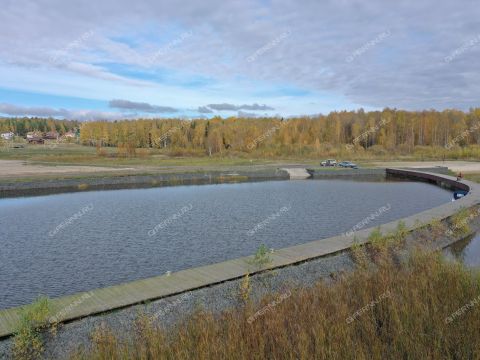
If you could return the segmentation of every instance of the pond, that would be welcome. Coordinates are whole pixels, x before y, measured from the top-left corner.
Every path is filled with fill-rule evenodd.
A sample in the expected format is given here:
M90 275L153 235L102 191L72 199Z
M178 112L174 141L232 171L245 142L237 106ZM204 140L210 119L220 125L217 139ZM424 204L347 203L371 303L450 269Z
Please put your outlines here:
M142 189L81 192L33 197L0 199L0 309L31 303L39 294L56 297L158 275L253 254L261 244L277 249L329 237L363 227L371 227L413 214L451 201L451 192L426 183L403 181L308 180L304 181L273 181L250 183L184 186Z

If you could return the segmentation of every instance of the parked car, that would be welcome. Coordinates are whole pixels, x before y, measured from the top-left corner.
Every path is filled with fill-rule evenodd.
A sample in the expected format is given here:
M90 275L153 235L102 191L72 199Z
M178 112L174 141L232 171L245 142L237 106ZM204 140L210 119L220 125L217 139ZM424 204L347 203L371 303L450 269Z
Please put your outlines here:
M338 166L345 168L347 168L358 169L358 168L357 164L347 161L343 161L339 163L338 162Z
M326 160L321 162L320 165L326 167L338 166L337 165L337 161L333 159L328 159Z

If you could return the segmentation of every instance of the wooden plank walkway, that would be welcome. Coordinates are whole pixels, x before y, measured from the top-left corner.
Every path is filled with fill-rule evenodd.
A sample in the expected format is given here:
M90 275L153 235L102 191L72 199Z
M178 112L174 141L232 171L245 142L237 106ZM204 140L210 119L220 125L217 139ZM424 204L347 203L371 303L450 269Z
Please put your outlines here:
M342 235L277 250L270 254L272 261L268 266L261 269L254 269L247 263L254 257L250 256L176 272L169 275L164 275L93 290L86 293L80 293L51 300L52 310L52 315L58 318L59 322L74 320L88 316L174 295L243 277L246 273L254 274L267 269L272 269L290 265L346 250L352 245L353 237ZM433 220L447 218L463 208L468 208L480 204L480 185L467 181L462 181L462 186L470 189L470 194L462 199L395 221L381 225L382 232L394 231L399 221L404 221L409 230L414 230L420 226ZM20 307L0 310L0 337L12 336L18 323ZM456 184L455 178L444 175L394 169L387 169L393 174L403 175L441 181ZM372 229L368 228L355 232L355 240L360 243L365 243Z

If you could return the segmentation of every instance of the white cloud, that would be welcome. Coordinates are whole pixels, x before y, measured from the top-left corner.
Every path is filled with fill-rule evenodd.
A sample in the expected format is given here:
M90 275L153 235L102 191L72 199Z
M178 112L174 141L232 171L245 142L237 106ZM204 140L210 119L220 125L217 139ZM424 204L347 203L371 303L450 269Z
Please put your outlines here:
M65 68L74 72L84 75L88 77L94 77L105 80L117 82L122 82L128 85L137 86L153 86L147 82L116 75L109 72L99 66L76 62L71 62L64 65Z
M0 113L10 116L20 116L43 117L60 117L75 120L113 120L125 118L131 118L136 117L136 114L127 114L116 112L109 112L86 110L74 110L58 109L47 107L27 107L4 103L0 104Z
M214 84L201 93L175 100L189 106L227 101L240 104L251 99L249 93L257 83L287 84L318 93L333 93L346 98L346 104L359 104L366 107L436 108L477 106L480 95L480 76L477 59L480 54L480 45L470 47L446 64L444 59L480 33L478 22L478 4L468 0L461 3L428 0L421 2L410 0L400 2L341 0L307 0L300 3L287 0L268 2L247 0L226 2L218 0L188 1L179 6L175 1L140 0L134 3L126 0L106 0L93 3L53 0L7 0L2 3L0 42L0 60L5 66L41 69L47 82L56 80L45 67L58 67L73 74L86 76L81 85L73 81L62 88L56 87L56 93L74 93L80 86L86 88L88 79L98 79L109 83L112 93L118 85L134 95L149 94L147 102L153 102L151 93L159 93L152 80L136 79L134 75L117 74L106 65L113 63L144 68L146 59L157 51L169 47L155 61L156 70L166 69L204 75L225 85L221 92ZM386 31L391 35L369 48L349 63L345 58ZM287 29L292 32L251 62L247 61L248 56L281 36ZM67 63L53 65L48 62L52 55L67 48ZM113 98L106 88L90 87L91 98ZM281 104L260 98L252 101L269 103L277 109L281 106L298 107L296 98ZM90 31L95 34L75 47L67 46ZM189 30L193 35L171 47L167 45ZM179 96L183 91L177 90L166 94ZM0 77L0 86L6 87L6 80ZM148 36L143 36L149 26L153 29ZM125 91L123 98L134 99ZM152 91L138 89L151 87ZM221 96L228 92L228 99Z

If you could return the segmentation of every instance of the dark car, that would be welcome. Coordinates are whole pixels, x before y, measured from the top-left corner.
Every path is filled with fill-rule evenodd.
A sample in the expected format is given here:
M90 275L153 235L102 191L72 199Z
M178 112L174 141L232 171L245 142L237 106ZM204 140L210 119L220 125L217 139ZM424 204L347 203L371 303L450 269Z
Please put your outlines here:
M347 161L343 161L339 163L338 164L339 167L347 168L358 169L358 168L357 164Z

